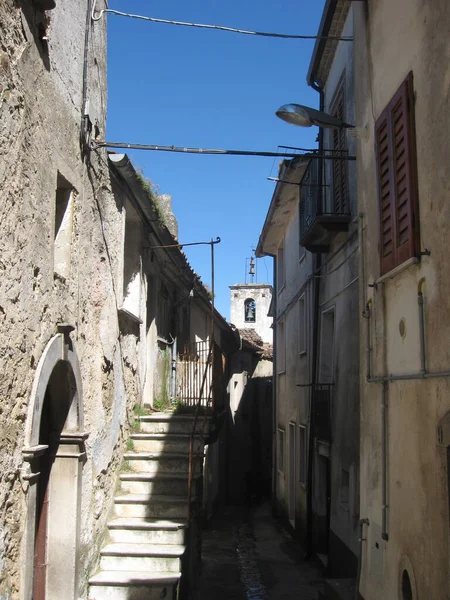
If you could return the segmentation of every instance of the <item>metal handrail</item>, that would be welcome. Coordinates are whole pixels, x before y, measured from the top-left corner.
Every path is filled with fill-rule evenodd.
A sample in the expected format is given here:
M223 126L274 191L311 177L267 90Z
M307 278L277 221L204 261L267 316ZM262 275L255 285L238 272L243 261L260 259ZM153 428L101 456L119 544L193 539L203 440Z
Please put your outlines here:
M194 421L190 439L189 461L188 482L188 524L190 524L191 518L192 485L194 470L194 458L197 458L198 450L194 457L194 441L197 423L203 396L203 392L207 376L209 366L209 362L213 355L213 347L214 343L211 339L208 356L202 381L194 417ZM213 375L211 378L211 385L206 404L200 439L200 448L204 439L204 434L207 414L207 410L212 399L211 393L213 384ZM211 363L212 371L215 366Z

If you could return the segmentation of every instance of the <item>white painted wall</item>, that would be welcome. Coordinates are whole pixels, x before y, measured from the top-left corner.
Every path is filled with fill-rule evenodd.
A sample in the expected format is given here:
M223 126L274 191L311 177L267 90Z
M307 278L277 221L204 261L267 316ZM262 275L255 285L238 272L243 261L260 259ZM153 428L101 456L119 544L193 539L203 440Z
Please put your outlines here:
M230 322L239 329L247 328L255 330L266 343L273 343L272 317L268 316L269 309L272 297L272 286L265 284L238 284L230 286ZM244 306L245 300L252 298L256 304L256 317L255 322L249 322L245 321L245 313Z

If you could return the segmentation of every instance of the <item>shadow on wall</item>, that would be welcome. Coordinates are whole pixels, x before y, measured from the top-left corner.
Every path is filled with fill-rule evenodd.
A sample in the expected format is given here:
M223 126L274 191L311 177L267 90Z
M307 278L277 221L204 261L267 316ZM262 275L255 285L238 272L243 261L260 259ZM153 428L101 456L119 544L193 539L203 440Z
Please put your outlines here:
M250 504L253 500L258 501L270 497L272 465L272 377L256 377L248 380L238 407L234 414L230 410L229 414L228 459L228 502L235 504Z

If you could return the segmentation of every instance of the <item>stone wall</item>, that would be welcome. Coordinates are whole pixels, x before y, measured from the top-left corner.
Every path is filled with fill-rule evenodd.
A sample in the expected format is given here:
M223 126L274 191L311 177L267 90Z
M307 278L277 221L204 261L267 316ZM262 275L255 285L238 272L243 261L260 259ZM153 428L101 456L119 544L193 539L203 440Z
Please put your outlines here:
M24 597L26 571L31 566L25 562L25 525L31 485L20 476L23 468L22 451L26 445L25 424L30 418L30 398L38 364L47 343L57 333L57 323L69 323L75 327L70 337L80 363L85 431L90 434L86 442L87 459L83 467L81 485L79 595L85 597L87 576L97 558L98 546L108 515L127 422L137 389L136 337L126 352L128 359L124 361L123 339L119 334L118 309L121 302L118 277L122 260L122 215L112 196L106 152L94 152L83 162L80 150L80 133L85 32L87 2L80 0L58 0L55 9L42 14L31 0L25 0L20 6L12 0L4 0L0 5L0 224L0 429L0 594L2 600ZM90 25L87 86L90 119L100 134L105 130L106 98L106 44L105 25L104 21ZM56 195L61 183L72 192L68 217L72 223L66 275L62 276L54 270Z

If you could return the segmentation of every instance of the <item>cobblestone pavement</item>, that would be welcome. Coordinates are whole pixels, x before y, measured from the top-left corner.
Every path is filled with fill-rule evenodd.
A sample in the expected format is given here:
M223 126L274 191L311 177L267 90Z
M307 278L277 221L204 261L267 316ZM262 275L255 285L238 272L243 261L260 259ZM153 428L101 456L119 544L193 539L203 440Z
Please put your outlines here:
M312 560L304 562L302 549L272 516L270 506L264 504L252 509L248 515L242 507L229 507L218 517L213 520L203 534L202 569L199 586L194 600L316 600L323 585L323 577L320 567Z

